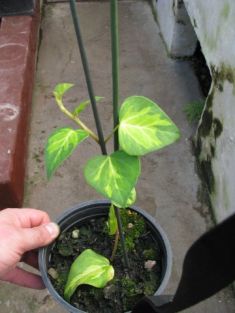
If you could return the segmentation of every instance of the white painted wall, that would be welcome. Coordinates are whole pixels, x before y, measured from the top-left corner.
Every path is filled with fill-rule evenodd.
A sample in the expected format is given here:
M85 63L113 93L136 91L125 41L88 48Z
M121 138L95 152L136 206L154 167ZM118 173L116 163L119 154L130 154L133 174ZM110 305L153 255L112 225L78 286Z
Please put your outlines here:
M201 137L200 127L203 128L203 118L199 127L198 134L201 138L202 144L202 150L199 156L200 160L211 160L212 170L214 177L215 184L210 194L214 211L218 221L223 219L235 211L235 0L213 0L213 4L210 0L185 0L185 4L190 17L193 23L196 24L195 30L200 41L204 55L210 68L212 73L213 83L210 94L213 95L212 106L210 109L208 102L205 110L211 111L213 115L213 119L217 119L222 123L223 129L221 135L216 139L214 135L213 125L208 135L204 138ZM211 145L215 147L215 157L212 156L210 149L206 149Z
M209 188L213 208L218 221L222 220L235 211L235 1L233 0L185 0L184 2L192 24L199 40L208 65L211 71L213 81L204 112L198 128L196 143L197 147L198 157ZM172 8L172 4L179 5L179 1L175 0L158 0L158 17L160 26L163 26L162 22L165 14L165 21L172 17L172 12L166 12ZM163 36L166 41L170 40L170 36L165 34L165 30L162 29ZM163 5L164 10L160 11ZM171 43L167 43L169 48Z
M187 56L191 56L194 52L196 47L197 39L193 28L190 22L190 20L182 0L158 0L156 5L157 9L157 14L158 22L160 26L163 37L168 51L171 56L176 57Z

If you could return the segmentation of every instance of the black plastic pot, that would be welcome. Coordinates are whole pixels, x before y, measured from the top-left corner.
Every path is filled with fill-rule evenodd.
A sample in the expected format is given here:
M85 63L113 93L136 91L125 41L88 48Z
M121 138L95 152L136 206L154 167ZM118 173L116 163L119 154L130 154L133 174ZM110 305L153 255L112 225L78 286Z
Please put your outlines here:
M110 202L103 200L99 200L97 201L91 201L83 203L67 211L60 216L56 221L60 226L62 232L68 229L78 223L82 223L88 220L107 215L110 207ZM157 222L148 214L141 209L134 206L131 207L131 209L137 212L144 217L148 225L151 229L160 247L162 254L162 280L160 286L154 295L161 295L168 282L171 273L172 261L172 254L170 245L168 240L164 232ZM78 309L71 305L62 298L57 292L54 288L49 277L47 272L51 249L52 245L44 248L39 251L39 267L41 272L42 278L46 286L50 293L56 301L62 305L68 312L73 313L87 313L83 311Z

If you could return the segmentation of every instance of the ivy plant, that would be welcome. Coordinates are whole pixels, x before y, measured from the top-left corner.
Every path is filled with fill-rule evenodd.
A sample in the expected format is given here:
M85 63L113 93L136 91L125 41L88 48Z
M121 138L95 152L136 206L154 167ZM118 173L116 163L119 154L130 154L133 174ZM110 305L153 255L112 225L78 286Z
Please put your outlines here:
M107 198L112 203L107 223L110 235L115 235L118 231L118 225L115 214L114 207L122 208L126 208L133 204L136 200L136 192L135 187L141 172L141 157L153 151L159 150L167 146L177 140L180 136L178 128L174 123L160 107L150 99L140 96L131 96L126 99L120 107L119 112L119 124L106 139L106 142L111 139L114 131L118 131L118 136L120 144L120 149L108 155L97 155L88 160L84 169L84 175L87 183L103 196ZM61 111L77 124L75 129L68 127L59 128L50 135L47 141L45 149L45 160L47 177L51 178L54 172L62 165L64 161L70 157L77 147L81 145L90 138L99 143L99 140L96 135L81 119L80 115L87 107L91 103L88 101L83 101L71 112L64 106L63 95L71 89L74 85L67 83L62 83L55 87L54 94L56 102ZM71 296L77 287L82 284L88 284L100 288L104 287L107 282L113 278L114 270L107 259L88 249L79 255L72 265L65 288L65 299L69 300ZM96 97L98 101L103 99L100 97Z
M69 0L78 41L89 94L91 101L87 100L83 101L71 111L65 107L63 97L74 85L70 83L58 84L54 90L55 100L60 110L71 120L75 122L76 128L65 127L55 130L48 138L45 150L45 160L47 177L51 178L54 173L76 149L90 139L94 140L100 147L103 154L94 156L85 164L84 175L87 183L103 196L110 200L111 204L107 222L109 236L115 236L113 251L109 260L89 249L84 250L74 261L70 269L64 292L65 299L69 301L77 287L84 283L102 289L114 276L114 270L111 264L115 256L119 238L121 242L125 266L128 270L128 260L120 215L120 211L132 205L136 200L136 185L141 172L141 157L151 152L159 150L175 142L180 136L178 128L162 109L150 99L138 95L127 97L119 108L119 51L118 28L118 0L110 0L112 53L113 113L114 127L108 137L104 139L95 102L102 101L103 97L93 97L92 84L81 36L76 9L76 0ZM97 134L82 121L81 115L91 103L96 124ZM114 152L107 154L105 144L114 137Z

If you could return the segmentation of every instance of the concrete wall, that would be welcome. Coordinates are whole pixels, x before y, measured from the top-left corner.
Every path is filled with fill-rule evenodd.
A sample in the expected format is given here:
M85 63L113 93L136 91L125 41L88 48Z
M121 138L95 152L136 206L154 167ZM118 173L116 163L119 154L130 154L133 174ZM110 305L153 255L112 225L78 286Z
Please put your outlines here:
M199 126L196 138L196 153L198 157L202 173L207 184L212 204L217 220L220 221L235 211L235 0L196 0L184 0L185 6L195 30L212 75L212 84L211 89L207 98L206 105ZM168 4L172 8L180 5L180 1L166 0L158 0L158 17L159 21L163 20L163 14L169 17L172 13L163 10L159 11L163 2ZM170 40L164 34L163 28L162 33L165 40Z
M174 57L189 56L193 54L196 47L197 39L193 28L183 2L182 0L177 1L175 0L157 0L157 17L166 46L167 49L170 55Z

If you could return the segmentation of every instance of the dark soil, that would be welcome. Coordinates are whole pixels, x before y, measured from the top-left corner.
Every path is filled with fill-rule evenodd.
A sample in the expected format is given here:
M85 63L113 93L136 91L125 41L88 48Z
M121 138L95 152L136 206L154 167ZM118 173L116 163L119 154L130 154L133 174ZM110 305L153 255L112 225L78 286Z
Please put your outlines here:
M115 270L115 277L104 289L100 289L85 285L78 287L71 299L71 304L77 308L90 313L121 313L129 311L138 300L144 295L153 295L158 288L161 282L162 262L162 255L158 243L154 240L150 229L141 216L134 212L126 209L122 215L122 219L126 232L126 242L128 249L128 254L130 261L130 269L128 274L123 267L123 255L119 244L116 256L112 264ZM51 277L51 280L58 293L63 297L64 286L68 275L69 269L72 263L81 252L89 248L106 257L110 258L114 241L114 236L109 236L107 232L106 217L91 220L79 225L79 224L62 233L53 247L50 258L49 268L55 270L55 279ZM150 270L145 268L145 261L152 260L156 261L156 265ZM79 239L72 238L72 231L79 229Z

